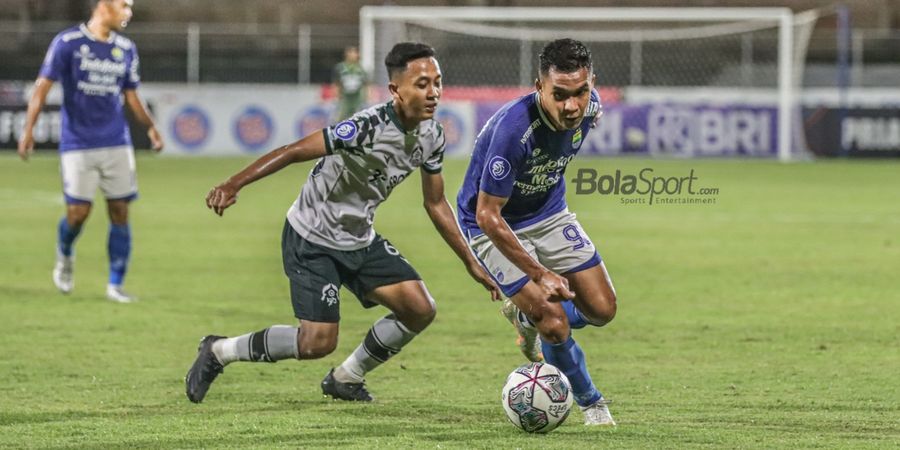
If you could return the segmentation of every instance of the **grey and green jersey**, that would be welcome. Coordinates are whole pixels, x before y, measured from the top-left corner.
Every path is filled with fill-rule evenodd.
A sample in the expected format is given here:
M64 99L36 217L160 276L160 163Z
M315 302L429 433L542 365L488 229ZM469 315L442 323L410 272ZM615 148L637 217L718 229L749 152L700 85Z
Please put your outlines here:
M429 173L441 172L445 140L443 129L436 120L423 121L413 130L406 131L396 115L392 101L359 112L349 119L323 129L328 155L321 158L313 168L297 199L288 211L287 218L294 229L305 239L316 244L338 250L356 250L368 246L376 236L373 228L375 209L389 196L393 189L418 167Z

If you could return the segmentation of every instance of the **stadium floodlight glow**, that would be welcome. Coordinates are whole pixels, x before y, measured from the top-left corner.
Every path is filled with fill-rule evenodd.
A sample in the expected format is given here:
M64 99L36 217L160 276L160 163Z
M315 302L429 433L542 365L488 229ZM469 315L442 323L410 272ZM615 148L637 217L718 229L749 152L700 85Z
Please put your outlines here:
M685 7L611 8L601 7L427 7L365 6L360 9L360 38L361 62L368 72L377 74L375 63L385 52L384 45L402 40L421 40L428 41L442 35L449 45L459 46L459 40L471 40L474 49L476 40L489 41L508 46L519 62L508 69L513 72L521 66L520 74L512 84L521 85L534 77L533 57L539 47L531 45L560 37L572 37L588 44L626 45L616 52L626 56L619 65L630 67L631 78L620 86L654 86L642 78L654 56L647 53L647 47L670 41L675 50L700 42L710 46L733 41L738 43L730 52L737 62L727 61L732 66L739 65L742 58L764 52L772 58L759 65L776 71L769 76L754 75L756 80L764 80L777 95L772 102L777 108L777 155L783 162L793 159L792 144L801 149L802 135L792 136L792 129L800 129L795 107L797 96L795 90L800 81L809 33L818 15L814 12L795 15L790 8L722 7L705 8ZM754 47L752 33L766 33L766 43L777 40L777 48ZM708 88L708 81L685 76L678 87ZM445 73L452 68L445 62ZM717 87L728 87L720 82Z

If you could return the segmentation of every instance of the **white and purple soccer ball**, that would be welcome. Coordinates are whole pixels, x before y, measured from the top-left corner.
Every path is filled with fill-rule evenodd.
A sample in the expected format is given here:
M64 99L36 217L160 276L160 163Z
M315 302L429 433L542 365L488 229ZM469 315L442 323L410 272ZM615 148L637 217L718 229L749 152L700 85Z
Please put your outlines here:
M526 432L535 433L546 433L553 430L563 423L571 411L573 399L569 382L565 376L554 366L544 363L530 363L516 368L508 377L502 392L502 404L508 418L512 424Z

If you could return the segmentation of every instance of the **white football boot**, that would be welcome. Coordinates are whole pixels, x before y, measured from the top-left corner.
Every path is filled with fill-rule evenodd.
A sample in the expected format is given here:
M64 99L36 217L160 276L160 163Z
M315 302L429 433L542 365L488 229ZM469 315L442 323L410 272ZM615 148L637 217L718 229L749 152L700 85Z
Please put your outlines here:
M64 256L58 251L55 265L52 274L53 281L58 290L64 294L70 294L74 287L74 256Z
M521 323L519 319L519 308L509 299L505 299L500 311L515 328L518 334L517 343L522 354L531 362L539 362L543 361L543 356L541 350L541 342L540 337L537 331L534 327L528 327Z
M609 401L601 397L598 401L591 405L581 408L584 416L585 425L592 426L615 426L616 424L608 408Z
M131 295L127 293L122 289L121 285L108 284L107 286L106 295L109 300L120 303L132 303L138 301L137 297Z

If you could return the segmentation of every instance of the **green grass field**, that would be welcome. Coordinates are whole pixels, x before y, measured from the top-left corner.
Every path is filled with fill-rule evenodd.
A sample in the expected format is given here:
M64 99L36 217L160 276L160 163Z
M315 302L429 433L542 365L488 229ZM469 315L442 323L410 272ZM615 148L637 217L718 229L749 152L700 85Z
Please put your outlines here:
M900 162L827 161L786 165L765 161L655 161L624 159L580 160L569 168L570 180L578 167L634 172L650 166L660 175L685 175L693 168L702 186L720 188L715 205L622 205L620 196L569 195L569 202L605 259L619 294L619 314L610 326L576 331L597 385L613 402L617 429L584 428L577 410L561 428L546 436L525 435L508 424L498 398L507 373L524 361L513 344L514 332L442 242L422 210L418 174L402 185L378 212L376 226L419 270L438 303L437 321L398 356L368 377L374 404L336 403L322 398L318 384L330 367L343 361L384 309L363 310L346 290L339 350L320 361L230 365L200 406L186 401L182 379L204 334L235 335L294 320L281 264L279 241L285 212L307 176L309 165L290 168L245 190L236 206L219 219L203 206L207 189L249 162L245 159L138 158L141 198L132 209L134 252L127 285L142 301L123 306L104 300L107 219L100 203L79 242L75 293L60 296L50 282L56 223L62 212L56 157L38 157L24 165L8 152L0 157L0 343L0 448L271 448L275 447L440 448L898 448L900 436ZM466 162L450 160L445 171L451 200L459 185Z

